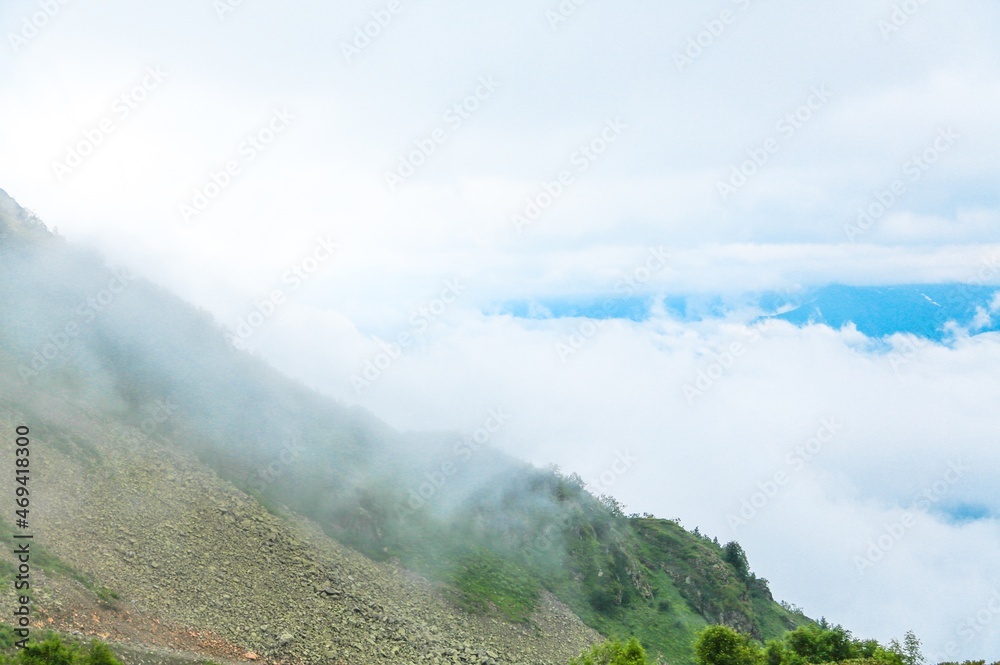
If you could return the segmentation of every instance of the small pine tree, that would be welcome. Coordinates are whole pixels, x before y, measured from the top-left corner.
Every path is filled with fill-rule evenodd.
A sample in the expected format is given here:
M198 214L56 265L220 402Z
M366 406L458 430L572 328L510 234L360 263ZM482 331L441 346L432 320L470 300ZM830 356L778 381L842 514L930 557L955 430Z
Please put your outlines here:
M750 575L750 570L748 561L745 552L740 544L734 540L725 545L723 555L723 559L735 569L740 579L745 580L749 579Z
M926 661L921 651L921 643L912 630L905 632L901 653L905 665L924 665Z
M603 494L598 497L600 502L616 517L620 518L625 517L625 510L626 506L612 496L607 494Z

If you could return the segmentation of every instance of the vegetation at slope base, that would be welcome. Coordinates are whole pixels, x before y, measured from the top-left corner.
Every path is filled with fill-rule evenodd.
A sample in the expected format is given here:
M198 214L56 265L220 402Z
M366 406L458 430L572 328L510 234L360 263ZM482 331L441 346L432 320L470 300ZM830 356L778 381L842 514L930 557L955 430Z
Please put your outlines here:
M922 654L920 641L911 630L905 634L902 643L894 639L884 646L874 639L858 639L840 625L832 626L824 619L817 623L809 624L763 644L746 634L724 625L711 625L699 631L693 644L697 665L924 665L928 662ZM570 665L648 665L646 652L634 637L626 641L611 639L592 647L570 661ZM962 665L986 665L986 661L965 661ZM958 663L942 663L938 665L959 665Z
M16 637L11 626L0 624L0 665L123 665L107 645L99 640L94 640L87 644L71 641L65 641L53 632L47 630L40 640L33 638L22 648L15 648Z

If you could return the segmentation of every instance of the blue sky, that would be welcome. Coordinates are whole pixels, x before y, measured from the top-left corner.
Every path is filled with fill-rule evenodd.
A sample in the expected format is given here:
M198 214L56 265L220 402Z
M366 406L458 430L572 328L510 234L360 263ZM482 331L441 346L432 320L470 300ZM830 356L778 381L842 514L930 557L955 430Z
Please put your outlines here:
M724 539L736 536L777 595L862 634L888 639L912 627L941 658L1000 658L1000 616L966 639L961 621L985 607L1000 582L995 561L1000 545L996 427L998 335L954 328L943 346L898 331L874 345L863 325L753 324L760 311L746 294L810 292L834 284L869 287L954 283L1000 286L1000 123L999 8L985 0L800 3L793 6L751 0L624 5L590 0L559 22L557 0L462 3L439 0L279 4L253 0L182 0L161 6L111 0L100 3L13 0L1 6L0 186L70 239L90 245L209 311L235 331L279 288L287 298L240 343L335 399L362 405L401 429L473 428L489 408L505 406L515 417L496 442L515 454L598 478L624 446L644 461L608 489L635 510L659 513ZM857 565L928 487L938 485L940 501L921 510L871 567ZM792 479L735 531L729 518L780 470ZM632 316L604 320L585 304L611 293ZM845 424L817 454L799 455L829 418ZM367 386L353 380L382 354L389 362ZM982 301L979 330L992 326L999 302ZM719 317L679 316L679 298ZM973 470L942 481L959 459Z
M557 318L626 319L638 322L647 321L658 311L678 320L701 321L707 318L726 318L734 311L746 316L746 308L757 308L760 318L776 317L802 326L821 324L838 329L850 324L867 336L877 340L896 334L909 334L943 343L950 341L957 331L974 335L997 331L1000 322L995 315L994 301L1000 293L1000 287L984 284L945 283L883 286L853 286L830 284L817 288L740 294L730 297L697 295L629 296L611 292L590 297L512 301L499 304L485 313L536 319Z

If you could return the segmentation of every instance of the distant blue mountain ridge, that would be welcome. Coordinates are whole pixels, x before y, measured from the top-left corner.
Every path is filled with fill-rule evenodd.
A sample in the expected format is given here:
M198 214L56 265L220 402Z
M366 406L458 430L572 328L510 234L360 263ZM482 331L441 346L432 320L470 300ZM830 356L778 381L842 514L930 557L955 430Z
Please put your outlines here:
M496 313L531 319L582 317L597 319L625 319L643 322L659 309L680 320L693 321L723 317L737 310L756 310L765 318L780 319L799 326L818 324L838 329L852 322L867 337L879 338L898 333L907 333L938 341L948 338L947 324L953 323L973 334L1000 331L1000 311L992 312L991 308L1000 293L1000 286L951 284L918 284L887 286L852 286L833 284L789 294L774 291L729 298L717 296L671 296L663 299L634 297L588 297L509 301L502 303L495 309Z

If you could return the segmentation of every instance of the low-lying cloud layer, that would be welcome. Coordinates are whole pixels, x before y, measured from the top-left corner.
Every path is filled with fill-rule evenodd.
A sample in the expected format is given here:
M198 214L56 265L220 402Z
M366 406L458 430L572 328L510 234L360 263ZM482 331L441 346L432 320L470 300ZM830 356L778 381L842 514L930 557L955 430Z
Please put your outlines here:
M554 463L580 473L594 491L614 494L634 511L682 518L683 524L745 545L757 573L769 579L776 596L843 623L860 634L886 639L914 628L934 657L989 655L1000 647L1000 613L990 610L991 594L1000 589L993 554L1000 545L995 404L1000 395L993 372L1000 353L1000 337L993 333L959 339L950 348L900 334L885 349L849 328L837 332L822 326L799 328L778 320L751 326L718 320L684 325L663 317L643 322L579 319L533 320L459 312L425 332L407 349L389 341L365 346L363 336L305 308L297 307L254 341L275 363L343 401L361 403L402 429L474 428L491 406L502 406L511 416L496 444L538 464ZM289 348L292 339L319 350L308 362ZM575 336L579 342L568 356L558 350ZM361 377L355 386L344 378Z
M440 0L282 5L232 0L182 0L166 5L18 0L2 5L0 185L71 239L89 243L214 314L247 347L332 396L365 406L400 428L475 429L492 407L512 414L495 444L535 462L561 464L638 511L652 511L743 544L778 596L881 640L913 627L934 657L1000 657L996 450L997 335L962 335L947 347L896 336L890 350L855 331L782 324L747 329L751 310L692 324L655 309L648 321L520 318L500 314L497 303L598 296L704 298L839 284L872 285L957 282L1000 285L998 68L997 7L977 0L937 3L889 0L791 7L746 0L628 7L595 1L457 4ZM666 262L649 265L650 253L663 251Z

